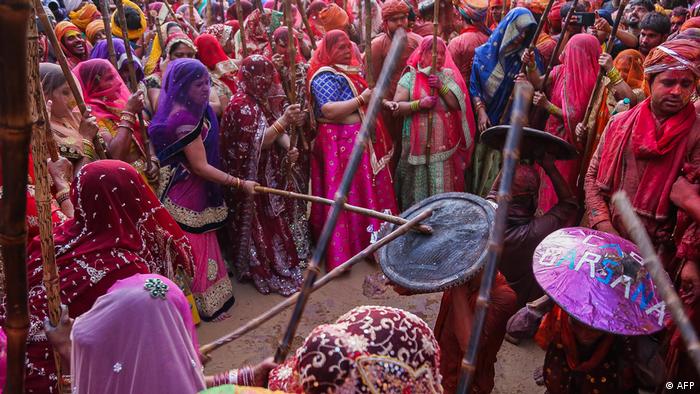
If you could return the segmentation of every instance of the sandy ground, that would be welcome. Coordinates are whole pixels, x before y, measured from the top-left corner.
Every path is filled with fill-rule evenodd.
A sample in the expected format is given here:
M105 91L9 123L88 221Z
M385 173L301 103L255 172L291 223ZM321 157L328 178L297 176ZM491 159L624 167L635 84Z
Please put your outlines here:
M362 288L365 277L376 272L379 268L369 263L361 263L354 267L351 274L337 279L312 295L307 307L292 347L296 349L310 331L318 324L334 321L339 316L358 305L385 305L398 307L416 314L433 326L440 306L441 293L403 297L390 290L384 294L370 298L363 294ZM272 356L288 322L291 307L254 331L211 353L212 359L207 365L205 372L210 374L247 364L254 364L267 357ZM505 341L498 355L496 367L496 384L493 392L499 394L534 393L543 393L544 389L535 385L532 376L533 369L542 362L544 354L532 341L516 347ZM281 301L283 297L275 295L264 296L258 293L251 283L234 283L236 302L234 306L229 312L232 317L222 322L214 323L201 323L198 330L200 344L204 344L233 330Z

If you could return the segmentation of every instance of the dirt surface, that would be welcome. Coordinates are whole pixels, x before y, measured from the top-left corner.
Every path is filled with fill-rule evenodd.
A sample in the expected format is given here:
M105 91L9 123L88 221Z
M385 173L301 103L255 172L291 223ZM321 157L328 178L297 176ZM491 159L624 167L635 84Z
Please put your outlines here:
M375 286L365 284L365 278L369 275L376 274L378 270L373 263L360 263L354 267L352 273L337 279L312 295L307 307L292 347L295 350L315 325L331 322L344 313L358 305L385 305L397 307L411 312L427 321L433 327L440 305L441 293L411 296L399 296L390 289L384 293ZM212 374L228 369L256 363L274 354L277 344L286 328L291 311L289 308L255 330L211 353L212 359L206 366L205 373ZM544 389L535 385L532 376L533 369L542 362L544 354L532 341L516 347L505 341L498 355L496 367L496 385L493 392L499 394L534 393L543 393ZM283 300L281 296L259 294L251 283L234 283L235 305L229 312L232 317L224 321L215 323L201 323L198 330L200 344L204 344L235 329ZM370 294L371 298L363 294Z

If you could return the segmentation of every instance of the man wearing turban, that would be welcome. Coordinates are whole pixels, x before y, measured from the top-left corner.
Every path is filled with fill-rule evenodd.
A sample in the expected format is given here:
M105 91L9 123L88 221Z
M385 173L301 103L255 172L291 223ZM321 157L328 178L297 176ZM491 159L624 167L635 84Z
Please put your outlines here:
M102 16L95 5L91 3L85 3L83 6L76 10L69 13L69 17L71 22L81 30L85 31L89 23L95 20L99 20Z
M341 30L348 33L349 19L347 12L333 2L327 7L319 12L319 20L326 33L332 30Z
M700 76L700 48L696 42L684 39L677 39L663 44L651 50L644 62L645 81L650 89L650 96L629 110L612 117L601 137L599 145L591 160L585 180L585 191L589 223L593 228L610 233L617 233L626 238L630 237L621 223L619 214L610 203L611 194L623 189L630 198L655 247L660 250L660 257L673 278L675 273L670 264L674 249L670 236L673 232L675 215L670 196L672 186L679 176L684 161L698 162L700 158L700 121L691 100Z
M60 44L62 50L66 57L69 67L73 68L79 63L88 59L91 48L87 42L83 39L81 30L72 23L67 21L62 21L57 24L54 29L57 38Z
M106 37L105 29L103 20L99 19L93 21L88 24L85 30L86 36L89 42L94 46L96 42L102 39L105 39Z
M460 0L456 5L461 16L465 23L465 26L457 37L450 41L448 49L463 78L467 84L468 89L474 54L477 47L486 43L491 32L485 25L485 20L488 8L488 4L487 0Z
M409 6L402 0L388 0L383 4L381 13L383 24L383 32L371 41L371 58L372 62L370 70L374 81L377 81L382 68L384 60L388 54L395 31L400 28L406 28L408 23ZM391 100L394 96L398 82L402 75L408 58L419 45L422 37L412 32L407 32L407 41L402 53L398 59L388 86L385 98ZM389 109L383 111L382 116L391 136L395 146L400 146L400 142L403 119L394 117ZM396 163L401 151L395 148L392 160L392 171Z

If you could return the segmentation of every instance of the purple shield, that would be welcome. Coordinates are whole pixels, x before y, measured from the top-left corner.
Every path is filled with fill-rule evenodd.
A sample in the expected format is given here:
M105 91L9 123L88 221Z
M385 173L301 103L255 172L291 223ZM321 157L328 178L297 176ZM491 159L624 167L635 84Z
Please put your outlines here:
M650 275L642 264L643 260L635 244L618 236L582 227L560 229L547 236L537 247L533 256L533 270L537 281L548 295L563 309L578 320L594 328L615 334L626 335L646 335L661 330L666 320L670 318L666 310L665 304L657 293Z

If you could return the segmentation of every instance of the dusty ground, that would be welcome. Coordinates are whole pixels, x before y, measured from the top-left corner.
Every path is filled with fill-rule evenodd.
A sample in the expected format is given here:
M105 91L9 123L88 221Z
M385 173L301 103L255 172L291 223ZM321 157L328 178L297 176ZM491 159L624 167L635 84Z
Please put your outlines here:
M294 341L293 349L298 346L313 327L319 324L333 321L342 314L359 305L386 305L398 307L414 313L433 326L439 309L441 293L406 297L399 296L391 291L377 297L369 298L363 295L362 287L365 277L377 271L376 267L369 263L361 263L354 267L352 273L334 281L312 295ZM212 361L208 363L205 372L210 374L234 367L256 363L265 358L273 355L277 344L288 322L291 307L254 331L223 347L212 353ZM504 342L499 354L496 366L496 385L494 394L514 394L518 393L533 394L543 393L544 389L535 385L532 376L532 370L543 361L543 352L531 342L517 346ZM202 323L198 329L200 344L204 344L236 328L281 301L283 297L275 295L264 296L259 294L251 284L234 283L236 303L229 313L233 316L223 322L213 323Z

